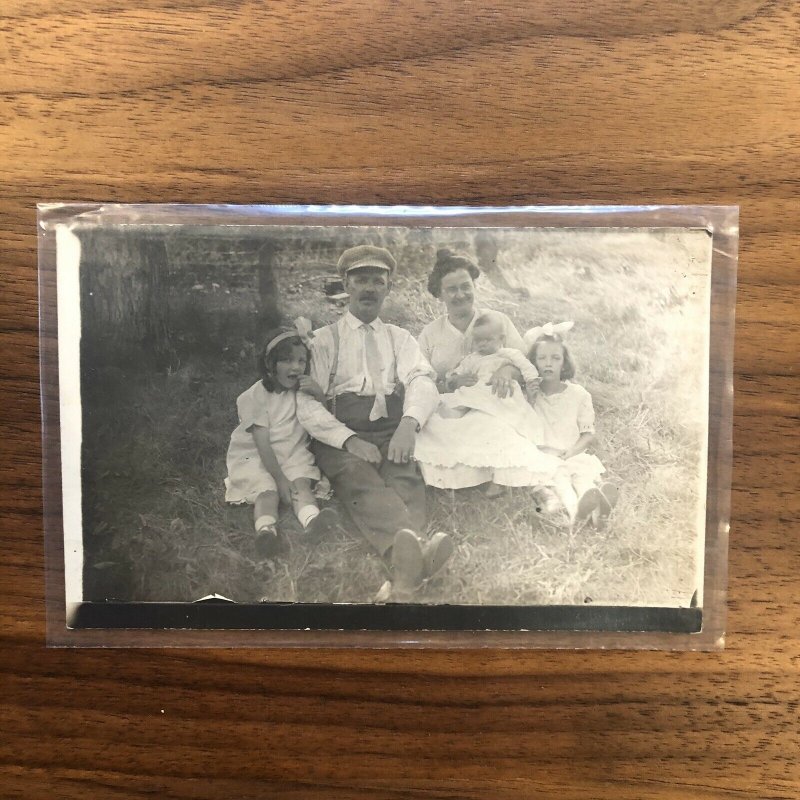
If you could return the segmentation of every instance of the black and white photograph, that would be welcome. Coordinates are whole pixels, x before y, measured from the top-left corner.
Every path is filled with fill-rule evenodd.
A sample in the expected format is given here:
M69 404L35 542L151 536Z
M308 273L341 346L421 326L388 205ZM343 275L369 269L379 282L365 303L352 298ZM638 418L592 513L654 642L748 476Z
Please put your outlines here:
M712 235L700 226L456 226L434 218L428 225L299 223L295 220L222 224L210 214L197 221L101 223L88 216L57 226L59 346L66 594L68 603L193 603L203 599L248 604L266 603L524 607L574 606L696 608L703 604L708 444Z

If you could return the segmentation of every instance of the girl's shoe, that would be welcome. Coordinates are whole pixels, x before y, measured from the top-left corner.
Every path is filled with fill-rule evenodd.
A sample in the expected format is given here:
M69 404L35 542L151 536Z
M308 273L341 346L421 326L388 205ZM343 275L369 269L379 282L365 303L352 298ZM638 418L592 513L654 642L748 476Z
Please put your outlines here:
M600 485L600 490L607 501L611 511L616 506L619 496L619 491L618 487L611 483L607 482Z
M483 490L484 496L489 499L495 499L505 494L506 488L491 481Z
M269 525L259 530L256 535L255 546L256 555L263 560L269 559L275 557L280 549L280 544L277 530L274 525Z
M614 484L608 483L604 483L598 488L605 502L598 505L592 515L592 519L593 523L598 530L603 530L606 526L610 515L617 503L619 495L619 490Z
M336 510L330 507L325 507L320 510L319 514L310 521L305 529L305 533L312 537L321 539L336 530L339 526L340 520L339 515Z
M608 509L607 513L610 513L610 508L607 501L600 491L597 487L592 487L583 493L579 499L575 519L575 524L578 525L586 522L596 511L604 508Z
M534 499L536 503L536 508L537 512L549 515L555 514L563 508L562 504L554 490L547 487L537 487L534 491Z

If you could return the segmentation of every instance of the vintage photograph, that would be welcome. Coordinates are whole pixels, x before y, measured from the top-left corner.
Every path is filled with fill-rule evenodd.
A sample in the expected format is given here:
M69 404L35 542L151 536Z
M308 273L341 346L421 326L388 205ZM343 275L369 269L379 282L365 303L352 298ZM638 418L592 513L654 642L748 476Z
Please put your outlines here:
M516 606L702 607L708 417L711 238L707 230L683 227L451 227L445 221L427 226L272 224L74 224L58 226L58 259L62 442L79 454L79 470L64 489L68 599L101 602L193 602L214 596L239 603L410 604Z

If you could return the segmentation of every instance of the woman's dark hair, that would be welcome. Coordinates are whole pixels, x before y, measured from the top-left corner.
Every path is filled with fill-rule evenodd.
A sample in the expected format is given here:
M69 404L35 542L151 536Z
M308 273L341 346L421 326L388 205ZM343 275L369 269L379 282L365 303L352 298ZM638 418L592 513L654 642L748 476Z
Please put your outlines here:
M288 358L291 354L293 346L301 346L306 350L307 360L305 374L309 374L310 366L310 355L308 349L298 334L294 334L282 340L267 353L268 344L282 334L293 330L290 328L276 328L266 334L263 345L259 351L257 366L264 388L270 392L281 392L287 390L275 379L274 374L277 362Z
M563 339L559 334L548 335L544 334L537 338L531 347L528 353L528 360L536 367L535 360L537 348L542 343L556 343L561 346L563 354L563 362L560 376L560 380L572 380L576 374L575 364Z
M479 277L480 269L471 259L464 255L457 254L446 248L437 250L436 261L428 279L428 290L434 297L439 298L441 294L441 285L443 277L452 272L462 269L467 271L473 281Z

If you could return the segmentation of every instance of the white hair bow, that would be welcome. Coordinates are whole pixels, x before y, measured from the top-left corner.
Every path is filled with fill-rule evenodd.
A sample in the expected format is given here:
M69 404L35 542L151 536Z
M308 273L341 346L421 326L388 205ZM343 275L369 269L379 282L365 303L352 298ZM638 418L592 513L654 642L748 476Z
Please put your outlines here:
M302 316L294 319L294 326L297 333L305 345L309 347L312 339L315 337L312 328L312 324L310 320Z
M536 341L540 337L546 335L551 336L568 332L574 325L574 321L565 321L560 323L555 323L549 322L541 326L537 326L530 329L523 335L523 341L529 349Z

